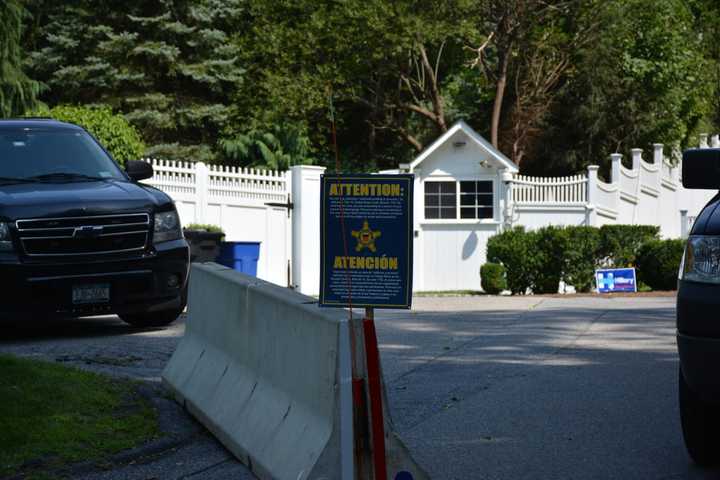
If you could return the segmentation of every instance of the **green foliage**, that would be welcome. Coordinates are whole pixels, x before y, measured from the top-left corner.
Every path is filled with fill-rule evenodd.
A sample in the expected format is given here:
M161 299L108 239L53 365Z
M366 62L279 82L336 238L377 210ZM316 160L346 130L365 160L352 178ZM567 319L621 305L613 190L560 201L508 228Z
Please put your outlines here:
M57 120L80 125L93 135L113 157L119 164L124 165L126 161L139 159L143 155L145 148L139 133L122 115L114 114L108 106L87 107L79 106L57 106L51 109L41 108L31 114L35 116L49 116Z
M15 116L21 114L28 109L34 108L37 104L37 96L40 90L40 85L27 77L23 71L22 64L23 59L21 45L22 22L27 13L20 0L3 0L0 4L0 118Z
M573 287L580 292L589 292L594 284L594 272L599 266L618 268L644 264L644 272L639 279L654 288L662 284L664 289L672 288L673 279L663 283L656 278L666 279L676 275L679 262L676 245L682 245L682 241L658 241L658 228L653 226L609 225L600 228L581 226L558 227L550 226L533 231L525 231L521 226L505 231L488 239L487 261L501 264L505 267L508 286L513 294L523 294L529 290L538 294L557 293L560 280Z
M210 224L206 224L190 223L183 228L186 230L205 231L211 233L224 233L222 227L215 225Z
M115 111L120 111L141 133L150 146L148 153L187 160L212 161L217 157L217 140L226 128L234 106L231 99L242 80L243 69L239 62L240 45L232 39L242 24L239 20L246 6L241 0L173 0L145 1L81 0L72 3L35 0L31 11L40 22L27 36L32 52L28 61L31 73L51 87L45 98L49 104L107 104Z
M714 24L710 16L698 11L694 13L685 0L604 0L593 3L593 20L597 25L590 40L575 52L574 74L565 85L545 124L545 132L539 136L537 147L524 166L525 172L547 175L559 172L577 172L592 164L601 165L604 173L609 171L609 153L622 152L634 147L650 149L653 142L668 145L667 155L673 145L687 146L693 142L700 124L708 125L719 84L717 78L718 52L710 53L705 49L697 24Z
M642 282L654 290L675 290L677 286L677 282L678 272L685 246L685 241L677 239L669 239L667 240L651 240L642 245L637 256L637 268L638 282Z
M600 228L600 239L599 254L601 261L601 265L610 268L622 268L635 266L638 253L642 245L647 242L659 238L659 227L655 226L633 225L605 225Z
M564 265L564 280L568 285L573 285L578 292L589 292L593 286L594 278L594 272L598 263L600 247L600 232L597 228L584 226L571 226L565 228L567 239L567 247L564 253L565 262Z
M309 158L310 150L310 141L305 132L292 126L285 127L275 126L270 132L255 130L240 134L231 139L222 139L220 143L224 154L230 163L244 167L260 167L277 170L285 170L294 165L313 164L313 160Z
M24 110L16 106L21 99L30 105L39 84L28 82L17 67L25 62L29 74L49 87L40 98L48 104L105 104L124 115L142 133L151 156L277 168L310 161L333 166L335 159L331 118L336 127L339 154L344 170L391 169L415 156L457 119L462 118L487 137L499 85L505 84L499 121L499 148L531 175L574 174L593 162L608 171L608 153L663 142L670 152L676 142L686 146L700 129L720 128L720 22L720 8L715 0L591 0L546 2L539 0L429 0L421 4L408 0L130 0L22 1L32 15L24 17L23 49L17 48L21 0L7 0L0 9L0 115ZM502 58L509 59L506 78L501 83Z
M525 294L527 290L532 288L537 269L538 262L534 248L532 235L525 231L524 227L514 227L490 238L487 244L487 262L502 264L506 268L507 288L514 294Z
M491 295L496 295L507 289L506 269L503 265L495 263L487 263L482 266L480 272L482 290Z
M527 234L528 235L534 257L535 270L532 275L533 281L532 289L534 293L545 294L558 293L559 283L562 278L566 263L566 252L569 248L568 236L566 231L563 227L549 226Z

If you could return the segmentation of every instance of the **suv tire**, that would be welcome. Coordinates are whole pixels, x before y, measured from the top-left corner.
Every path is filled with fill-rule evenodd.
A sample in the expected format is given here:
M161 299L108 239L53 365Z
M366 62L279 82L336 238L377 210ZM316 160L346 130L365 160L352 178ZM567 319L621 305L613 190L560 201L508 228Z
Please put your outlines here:
M681 417L682 430L686 448L693 461L700 466L716 466L720 461L720 405L706 402L690 389L680 368L679 375L679 401Z

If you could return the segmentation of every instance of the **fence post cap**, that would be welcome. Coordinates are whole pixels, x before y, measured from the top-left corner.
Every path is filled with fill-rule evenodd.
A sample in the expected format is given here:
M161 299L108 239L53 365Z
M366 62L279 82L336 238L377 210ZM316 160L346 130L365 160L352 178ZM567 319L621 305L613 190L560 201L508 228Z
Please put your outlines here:
M595 171L599 170L600 167L597 165L590 165L587 167L588 171Z

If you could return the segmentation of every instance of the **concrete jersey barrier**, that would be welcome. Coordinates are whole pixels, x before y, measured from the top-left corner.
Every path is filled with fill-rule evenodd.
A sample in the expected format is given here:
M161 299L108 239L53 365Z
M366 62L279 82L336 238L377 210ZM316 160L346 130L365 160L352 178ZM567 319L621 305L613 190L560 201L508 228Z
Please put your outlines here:
M179 401L215 435L222 443L260 478L284 480L323 479L353 479L352 387L348 322L341 311L319 309L311 298L214 264L193 264L190 283L188 317L185 335L163 373L163 381Z

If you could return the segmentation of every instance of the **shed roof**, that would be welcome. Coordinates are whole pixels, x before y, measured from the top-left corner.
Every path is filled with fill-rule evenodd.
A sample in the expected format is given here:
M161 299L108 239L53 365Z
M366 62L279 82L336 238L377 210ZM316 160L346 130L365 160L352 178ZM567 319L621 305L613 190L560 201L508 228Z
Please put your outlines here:
M441 146L452 138L455 133L462 131L472 141L494 159L503 167L514 173L520 172L518 166L503 154L467 124L462 119L456 123L418 155L407 167L412 171L421 163L431 155Z

